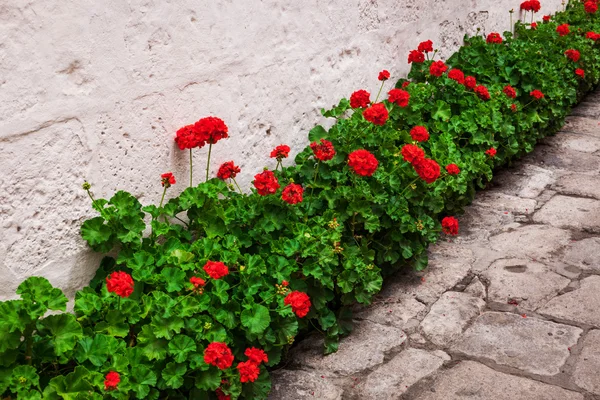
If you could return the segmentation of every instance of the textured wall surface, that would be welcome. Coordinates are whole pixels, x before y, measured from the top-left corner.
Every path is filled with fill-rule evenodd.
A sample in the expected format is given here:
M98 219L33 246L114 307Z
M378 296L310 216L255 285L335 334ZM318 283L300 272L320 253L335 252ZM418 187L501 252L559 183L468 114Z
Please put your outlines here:
M70 295L86 284L96 268L100 257L89 250L78 234L82 220L95 215L80 184L87 178L97 197L110 197L117 189L129 190L145 204L160 201L160 174L171 170L179 180L169 194L184 190L188 174L188 153L179 151L172 141L177 128L210 114L223 118L230 128L230 137L213 148L213 175L220 162L234 160L242 167L241 185L248 188L253 175L274 164L267 156L273 146L284 143L292 147L291 159L307 142L307 131L322 120L319 111L360 88L377 93L377 73L384 68L392 71L391 83L408 72L407 53L423 40L431 39L444 60L461 44L464 35L508 30L510 8L518 9L519 1L467 0L111 0L0 0L0 145L0 298L12 296L19 281L30 275L44 275ZM207 148L195 152L195 176L202 177ZM560 8L560 0L546 0L538 17Z

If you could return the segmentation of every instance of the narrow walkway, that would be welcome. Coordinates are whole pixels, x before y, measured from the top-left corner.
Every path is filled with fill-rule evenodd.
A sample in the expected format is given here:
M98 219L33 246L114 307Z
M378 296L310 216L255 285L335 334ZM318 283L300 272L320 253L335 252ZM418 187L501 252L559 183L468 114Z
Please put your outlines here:
M275 373L271 399L307 399L526 400L600 400L600 92L596 92L575 109L561 133L546 139L516 165L498 174L491 189L479 193L461 218L461 233L455 238L443 240L430 248L430 267L420 278L412 274L397 277L387 284L372 306L357 312L354 333L342 341L338 353L323 358L321 340L305 340L291 354L293 364Z

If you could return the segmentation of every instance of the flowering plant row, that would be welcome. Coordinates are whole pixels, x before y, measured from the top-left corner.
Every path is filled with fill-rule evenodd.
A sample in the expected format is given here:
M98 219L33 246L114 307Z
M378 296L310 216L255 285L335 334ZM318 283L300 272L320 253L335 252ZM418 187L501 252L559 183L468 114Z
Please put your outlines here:
M380 289L385 276L408 264L419 270L427 266L427 246L442 234L457 235L459 222L453 217L471 200L477 187L483 187L492 177L493 169L531 151L537 140L560 129L570 108L600 80L596 7L574 1L564 12L544 17L541 23L516 24L516 31L465 39L465 45L447 61L437 60L433 42L423 42L407 56L412 68L409 77L382 91L391 76L387 70L380 73L381 88L376 96L361 88L322 115L337 119L329 130L317 125L309 134L310 143L289 167L290 147L281 144L271 151L271 168L256 172L252 194L243 194L235 179L240 170L232 160L221 165L216 178L208 176L211 148L230 136L226 123L213 116L179 129L175 139L180 149L188 150L192 166L194 149L209 145L206 182L191 186L165 203L165 193L183 180L167 172L160 177L164 192L159 205L142 206L133 195L121 190L108 200L94 198L89 183L84 185L99 216L84 222L81 235L95 251L107 253L90 285L76 294L74 313L46 315L48 310L65 311L67 298L43 278L31 277L16 290L22 299L0 303L0 391L5 398L44 399L160 398L179 399L263 399L270 392L269 369L279 364L296 338L313 329L324 336L325 352L336 352L338 339L352 329L350 307L357 302L367 304ZM538 0L528 0L520 7L533 15L540 9Z

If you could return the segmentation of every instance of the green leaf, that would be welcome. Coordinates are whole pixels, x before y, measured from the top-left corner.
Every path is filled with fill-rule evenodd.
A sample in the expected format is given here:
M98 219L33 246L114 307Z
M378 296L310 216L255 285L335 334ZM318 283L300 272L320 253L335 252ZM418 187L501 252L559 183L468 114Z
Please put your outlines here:
M151 326L145 325L140 333L137 338L138 342L139 342L138 347L142 348L142 354L150 360L162 360L166 358L167 352L168 341L164 339L160 339L154 334Z
M246 310L242 311L241 316L241 321L243 326L247 327L250 333L257 335L262 333L269 325L271 321L269 311L264 305L254 304L251 308Z
M221 371L217 368L212 366L206 371L202 371L194 373L196 377L195 384L198 389L212 391L216 390L220 386L221 382Z
M52 315L38 321L37 328L40 335L49 337L57 355L61 355L74 349L77 341L83 337L83 333L81 325L80 325L72 314L61 314L59 315Z
M93 378L85 367L77 366L74 371L65 376L57 376L50 381L43 393L43 398L48 399L81 400L90 398L89 394L94 392L94 388L90 382Z
M451 108L449 104L441 100L437 100L439 101L436 101L436 108L434 114L433 112L432 118L437 120L448 121L452 116Z
M130 381L130 385L132 389L136 394L138 398L142 399L146 398L150 391L150 387L156 385L157 381L156 374L152 370L147 367L143 365L139 365L132 368L131 372Z
M120 343L124 346L124 343L119 341L111 336L101 334L97 334L93 338L89 337L85 337L78 341L78 345L74 353L74 356L80 364L88 360L94 365L98 367L102 366L110 356L114 356Z
M160 274L164 283L166 284L166 288L168 292L175 292L179 291L184 287L186 275L185 272L177 268L167 267L162 270Z
M319 139L325 138L328 136L328 132L320 125L316 126L310 130L308 137L310 142L316 142L321 140Z
M0 328L4 328L4 330L10 333L15 332L20 332L25 330L27 325L33 320L25 313L23 308L24 302L20 300L10 300L8 301L0 302ZM2 340L0 340L0 350L2 347Z
M81 315L90 316L101 310L103 302L99 295L93 292L88 292L78 291L76 295L74 309L76 315Z
M53 310L65 311L68 300L61 290L53 287L47 279L42 277L29 277L19 285L16 292L24 301L41 303L45 305L48 309Z
M105 220L101 217L97 217L87 220L82 224L81 231L82 238L87 241L92 248L96 248L101 245L107 244L111 236L111 230L108 225L104 224Z
M166 367L162 373L162 378L164 379L166 387L177 389L183 385L183 376L187 371L187 366L184 364L168 363Z
M194 341L189 337L185 335L177 335L169 342L168 346L169 354L171 354L176 362L183 363L187 358L189 353L196 351L196 345Z
M10 387L13 392L18 392L22 390L26 390L32 387L37 387L39 384L39 377L36 368L28 365L21 365L13 369L12 375L10 379Z

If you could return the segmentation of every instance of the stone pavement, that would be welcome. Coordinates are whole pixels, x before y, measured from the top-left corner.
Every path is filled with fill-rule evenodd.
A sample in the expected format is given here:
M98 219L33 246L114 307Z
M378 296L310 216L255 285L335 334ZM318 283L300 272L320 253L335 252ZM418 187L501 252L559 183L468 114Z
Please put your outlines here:
M460 218L461 232L458 237L444 239L430 249L430 265L423 274L408 273L390 279L372 306L356 311L355 331L341 342L338 353L322 357L322 341L317 335L302 342L292 350L289 364L275 372L271 399L313 399L518 400L600 400L600 91L574 109L561 133L546 139L529 155L510 168L499 172L490 189L478 193L473 203Z

